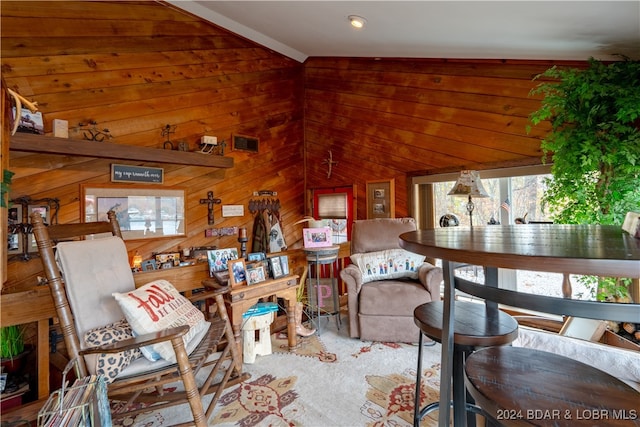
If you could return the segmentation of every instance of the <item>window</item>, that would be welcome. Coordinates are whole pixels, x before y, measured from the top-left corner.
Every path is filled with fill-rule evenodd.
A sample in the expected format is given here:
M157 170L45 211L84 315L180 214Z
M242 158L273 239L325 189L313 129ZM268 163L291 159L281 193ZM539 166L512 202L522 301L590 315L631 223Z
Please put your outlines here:
M550 216L543 209L541 201L546 188L545 179L550 177L550 165L533 166L479 171L483 186L491 197L474 199L473 226L488 226L492 224L514 224L517 218L526 218L526 222L551 222ZM413 178L413 185L415 205L411 207L414 216L418 222L420 228L428 228L439 227L440 218L447 214L456 216L461 226L469 226L469 217L466 207L468 199L464 197L456 197L446 195L454 185L459 174L459 172L418 177ZM522 291L562 297L562 275L538 272L501 270L501 286L506 287L513 286ZM573 280L573 293L579 297L585 291ZM546 286L533 286L533 283L542 283ZM483 274L473 268L473 274Z
M317 189L313 190L313 217L324 222L328 226L332 229L332 244L339 244L350 240L351 226L353 219L353 207L351 202L353 199L353 192L352 187L341 187L339 188Z

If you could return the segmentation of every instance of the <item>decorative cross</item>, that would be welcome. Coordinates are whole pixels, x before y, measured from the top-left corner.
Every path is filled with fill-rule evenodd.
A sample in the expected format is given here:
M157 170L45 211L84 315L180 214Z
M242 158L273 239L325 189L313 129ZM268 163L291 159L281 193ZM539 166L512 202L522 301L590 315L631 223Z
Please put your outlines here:
M332 151L330 149L328 152L329 156L328 158L323 160L322 162L323 164L327 164L328 166L327 178L329 178L331 177L332 169L333 165L337 165L338 163L337 161L333 161L332 155Z
M221 203L221 199L217 199L213 197L213 191L208 191L207 194L207 199L200 199L199 203L202 204L207 204L208 206L208 224L213 226L214 222L214 204L219 204Z

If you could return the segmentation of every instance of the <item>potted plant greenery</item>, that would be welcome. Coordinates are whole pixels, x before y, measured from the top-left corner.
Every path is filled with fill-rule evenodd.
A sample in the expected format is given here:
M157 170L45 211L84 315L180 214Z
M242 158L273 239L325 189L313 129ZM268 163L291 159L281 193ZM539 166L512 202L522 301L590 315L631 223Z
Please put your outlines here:
M26 354L24 342L23 329L18 325L0 327L0 362L3 368L3 372L10 373L20 370L22 358Z
M591 57L585 69L552 67L535 78L547 79L535 88L531 94L543 94L542 106L529 117L534 126L548 120L552 127L541 143L545 162L551 156L553 164L547 190L542 199L555 222L567 224L622 224L626 212L637 211L640 201L640 62L627 58L606 64ZM584 278L591 285L598 283L596 295L600 300L612 295L618 298L628 297L627 285L611 278Z

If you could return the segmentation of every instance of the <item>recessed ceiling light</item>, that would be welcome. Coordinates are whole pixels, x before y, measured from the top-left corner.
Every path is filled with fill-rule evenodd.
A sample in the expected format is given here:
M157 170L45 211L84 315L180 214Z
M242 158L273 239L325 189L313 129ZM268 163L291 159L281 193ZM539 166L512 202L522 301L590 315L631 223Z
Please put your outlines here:
M360 29L364 27L367 21L365 18L355 15L349 15L348 18L351 25L355 28Z

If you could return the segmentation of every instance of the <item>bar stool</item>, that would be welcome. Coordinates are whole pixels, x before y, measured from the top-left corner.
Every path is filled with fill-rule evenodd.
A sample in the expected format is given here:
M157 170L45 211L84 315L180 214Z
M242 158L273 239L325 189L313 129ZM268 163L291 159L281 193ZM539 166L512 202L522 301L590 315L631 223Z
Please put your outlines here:
M484 304L455 300L454 335L453 376L453 406L463 405L467 413L467 425L475 425L475 414L480 412L478 408L472 405L467 405L467 395L464 385L464 370L465 358L477 349L483 347L508 345L518 337L518 324L513 317L497 309L497 315L490 314ZM422 344L424 334L435 341L441 342L444 305L442 301L433 301L418 306L414 311L414 321L420 330L416 380L414 415L414 427L418 427L422 418L439 407L439 402L433 402L420 409L420 388L422 369ZM449 380L442 377L441 381Z
M465 367L465 384L470 394L481 408L484 414L503 425L570 426L577 425L640 426L638 414L640 394L628 385L603 371L573 359L548 352L520 347L492 347L479 350L468 356Z

